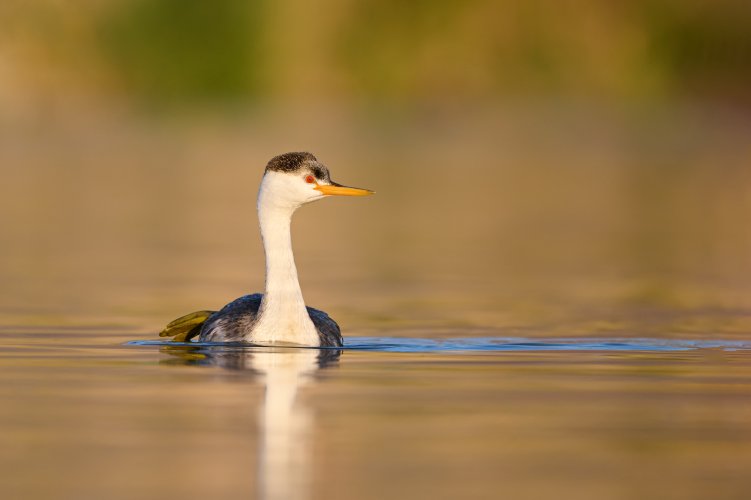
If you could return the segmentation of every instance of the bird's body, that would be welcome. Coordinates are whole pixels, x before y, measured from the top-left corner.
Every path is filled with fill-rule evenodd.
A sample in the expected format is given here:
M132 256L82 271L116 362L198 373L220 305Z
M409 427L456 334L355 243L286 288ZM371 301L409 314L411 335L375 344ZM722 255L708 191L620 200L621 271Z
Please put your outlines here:
M200 342L240 342L245 340L246 332L251 331L255 325L263 298L263 294L258 293L243 296L231 302L218 311L213 313L202 325L199 335ZM326 347L342 347L342 338L339 325L324 312L310 307L306 307L306 312L316 331L319 338L319 346ZM302 343L288 340L286 342L297 344ZM277 341L277 343L286 341Z
M246 295L231 302L218 311L201 311L184 316L170 323L159 335L173 337L177 340L190 340L196 337L203 342L248 342L256 344L291 344L309 346L342 346L342 338L339 326L325 312L305 306L299 283L292 250L290 229L292 214L303 204L332 195L362 196L373 193L367 190L342 186L331 181L328 169L309 153L288 153L273 158L267 166L259 191L257 207L266 260L266 290L264 294Z

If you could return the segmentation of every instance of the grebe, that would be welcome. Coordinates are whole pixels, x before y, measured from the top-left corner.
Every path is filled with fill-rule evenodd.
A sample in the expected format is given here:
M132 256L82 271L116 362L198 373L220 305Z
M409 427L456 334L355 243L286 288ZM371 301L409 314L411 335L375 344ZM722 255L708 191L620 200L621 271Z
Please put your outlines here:
M200 342L246 342L256 344L292 344L317 347L338 347L343 345L340 329L337 323L324 312L305 305L300 287L292 250L290 227L293 213L302 205L329 196L362 196L374 194L370 190L343 186L332 181L328 170L312 153L294 152L276 156L268 162L259 190L257 208L266 262L265 293L246 295L231 302L218 311L198 311L174 320L159 335L163 337L172 337L177 341L190 341L197 337Z

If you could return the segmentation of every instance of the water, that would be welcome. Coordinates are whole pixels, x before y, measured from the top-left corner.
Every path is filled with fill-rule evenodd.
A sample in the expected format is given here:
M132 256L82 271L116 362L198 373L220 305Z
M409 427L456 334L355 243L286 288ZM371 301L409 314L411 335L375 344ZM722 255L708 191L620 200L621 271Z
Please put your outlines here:
M348 337L346 349L307 349L177 344L133 339L135 332L103 328L27 328L3 329L0 423L4 498L162 498L166 496L228 498L476 498L538 498L561 493L574 498L743 498L749 483L747 468L751 454L751 342L738 340L457 338L453 339Z
M511 351L631 351L659 352L664 351L684 351L700 349L717 349L730 351L751 349L751 342L738 341L708 340L655 339L645 338L614 338L610 339L582 338L532 339L493 337L442 339L386 337L355 337L347 340L343 348L327 348L335 351L358 350L385 352L423 353L452 353ZM258 346L227 343L172 342L163 340L136 340L127 343L136 346L156 346L177 347L209 352L250 352L269 346ZM289 349L299 349L290 345Z
M511 109L470 116L428 116L413 122L345 122L329 115L178 129L139 122L46 123L28 131L14 126L0 134L0 166L3 170L0 249L0 496L5 499L386 499L745 499L751 489L751 257L748 124L675 109L618 119L593 113L523 113ZM293 224L295 251L306 302L330 313L342 326L346 348L330 350L165 344L156 334L169 321L192 310L217 308L236 297L263 288L263 259L253 211L260 166L272 154L305 146L314 148L338 181L375 189L379 194L366 200L330 200L302 209Z

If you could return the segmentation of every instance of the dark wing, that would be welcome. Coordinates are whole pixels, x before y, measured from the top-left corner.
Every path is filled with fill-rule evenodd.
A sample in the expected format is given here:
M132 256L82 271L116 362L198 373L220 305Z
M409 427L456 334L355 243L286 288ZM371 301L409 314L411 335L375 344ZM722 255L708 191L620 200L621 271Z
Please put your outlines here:
M321 343L321 347L343 347L343 341L340 329L337 323L324 312L307 306L306 308L311 319L318 332Z
M242 341L255 323L262 299L263 294L252 294L243 296L231 302L210 316L202 326L199 341L204 342L223 342Z

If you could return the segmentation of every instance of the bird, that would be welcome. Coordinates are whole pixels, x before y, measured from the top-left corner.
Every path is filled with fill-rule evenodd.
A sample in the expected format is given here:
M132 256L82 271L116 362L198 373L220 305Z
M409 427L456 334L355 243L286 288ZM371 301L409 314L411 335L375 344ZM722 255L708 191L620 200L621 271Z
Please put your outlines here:
M265 257L265 292L241 296L218 310L201 310L183 316L169 323L158 335L180 342L236 342L260 345L290 345L316 347L342 347L343 343L340 326L326 313L305 305L298 278L291 242L291 219L296 210L305 204L332 196L365 196L375 194L371 190L345 186L332 181L328 168L310 152L289 152L274 157L267 163L260 185L257 200L257 210Z

